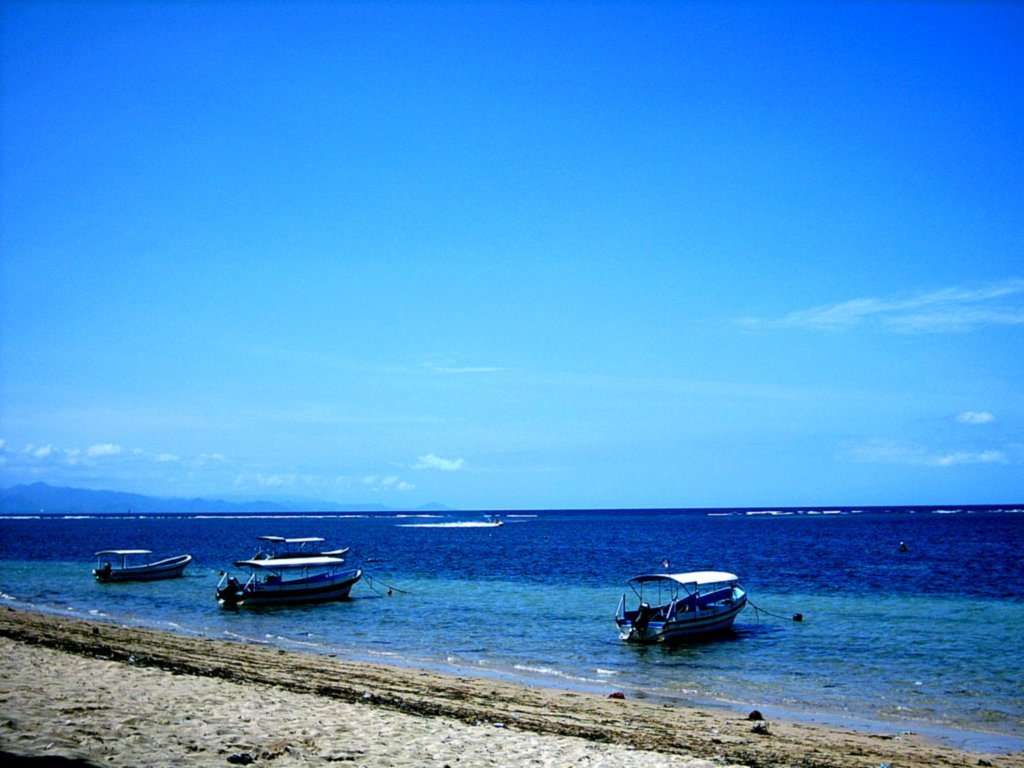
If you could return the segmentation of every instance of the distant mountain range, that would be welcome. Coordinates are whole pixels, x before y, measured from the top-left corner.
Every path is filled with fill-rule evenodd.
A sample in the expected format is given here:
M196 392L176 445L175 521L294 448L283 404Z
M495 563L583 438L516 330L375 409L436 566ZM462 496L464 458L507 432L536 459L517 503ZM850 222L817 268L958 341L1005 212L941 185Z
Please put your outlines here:
M219 499L191 498L164 498L105 490L100 491L54 486L40 482L29 485L16 485L0 491L0 514L132 514L286 512L312 511L321 512L386 512L399 510L377 504L339 504L321 501L227 501ZM446 507L432 503L414 511L447 511Z

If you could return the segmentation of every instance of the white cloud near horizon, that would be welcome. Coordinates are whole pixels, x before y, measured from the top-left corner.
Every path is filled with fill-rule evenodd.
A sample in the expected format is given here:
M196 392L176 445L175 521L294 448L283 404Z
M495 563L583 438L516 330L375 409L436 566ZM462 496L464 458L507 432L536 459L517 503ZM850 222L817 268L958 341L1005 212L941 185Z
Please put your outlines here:
M204 453L196 457L194 463L198 466L203 466L209 463L222 463L228 461L226 455L219 453L214 453L210 454Z
M85 480L90 487L100 482L113 489L135 492L156 482L180 492L186 482L193 486L184 493L199 495L232 486L246 493L284 493L300 491L316 494L350 484L348 478L326 478L320 475L262 470L242 465L217 451L184 457L168 451L153 452L112 443L97 443L85 448L61 448L51 444L29 443L14 451L6 438L0 438L0 466L4 467L4 480L12 484L42 480L53 484L75 486ZM417 487L396 474L365 475L361 480L362 487L377 492L409 492ZM461 468L463 460L446 460L432 454L422 458L430 467L453 469ZM156 495L166 495L160 491L148 490Z
M465 464L465 460L461 458L455 459L446 459L432 453L418 457L417 462L413 465L413 469L421 470L426 469L435 469L445 471L455 471L461 469Z
M245 485L254 484L262 488L274 489L285 487L291 488L296 484L297 476L294 474L278 474L266 475L259 473L242 473L235 477L235 485Z
M44 445L29 442L16 454L9 453L6 439L0 439L0 452L11 455L18 465L33 466L38 468L83 467L97 467L105 460L117 458L122 461L129 461L133 458L143 461L161 464L176 464L182 462L181 455L168 452L151 453L139 448L126 448L116 443L97 443L85 448L60 448L48 443ZM193 466L201 466L210 462L227 462L226 457L222 454L202 454L193 460Z
M985 411L966 411L957 415L957 421L964 424L976 425L992 423L996 420L992 413Z
M388 475L382 476L370 474L362 477L360 481L364 487L369 488L375 491L386 490L409 491L415 489L415 485L405 481L396 475Z
M1009 464L1009 459L1003 451L997 450L967 451L960 450L952 451L943 451L927 450L920 447L906 446L885 440L873 440L852 449L849 453L850 458L861 463L880 463L915 466L946 467L961 465L994 464Z
M1007 326L1024 325L1024 279L1012 279L979 288L952 287L900 298L862 298L795 311L777 319L741 318L736 324L749 329L801 328L829 331L843 331L855 326L869 324L900 333L933 333L968 332L984 326Z
M110 443L92 445L85 451L87 457L94 458L104 456L111 456L120 455L123 451L122 446Z

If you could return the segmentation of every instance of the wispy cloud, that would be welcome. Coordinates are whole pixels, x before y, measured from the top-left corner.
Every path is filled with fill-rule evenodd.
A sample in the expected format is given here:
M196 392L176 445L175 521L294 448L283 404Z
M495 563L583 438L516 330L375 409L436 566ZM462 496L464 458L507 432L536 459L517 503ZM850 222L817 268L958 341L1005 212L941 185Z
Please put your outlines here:
M405 481L396 475L381 475L370 474L362 477L360 481L364 487L374 491L386 490L409 491L414 489L415 485Z
M219 453L214 453L210 454L204 453L198 455L193 462L197 466L204 466L208 464L216 464L225 463L228 461L226 455Z
M84 448L65 448L48 443L35 442L12 447L9 440L0 437L0 465L4 470L5 479L15 483L41 480L52 483L151 492L161 495L169 489L190 494L219 493L233 485L237 493L289 493L332 494L340 489L402 494L415 490L416 485L400 476L409 472L410 466L396 465L401 471L388 471L356 477L341 477L249 466L235 458L216 451L189 456L167 451L151 451L110 442L96 443ZM450 471L463 468L464 459L448 459L429 454L420 458L414 468Z
M419 457L413 467L413 469L421 470L426 469L435 469L445 471L455 471L461 469L465 464L465 460L461 458L455 459L446 459L431 453L426 455Z
M940 450L928 449L917 446L908 446L885 440L873 440L852 449L849 453L850 458L855 461L865 463L881 463L899 465L941 467L950 467L960 465L995 464L1009 464L1009 458L1003 451L995 450L968 451L964 450Z
M459 375L496 373L506 370L505 368L496 366L453 366L439 365L431 363L425 363L424 367L431 371L442 374Z
M81 471L94 472L97 468L113 470L117 468L127 471L138 471L140 476L145 474L145 465L180 466L183 462L179 455L167 452L151 453L140 448L124 447L115 443L97 443L84 448L75 447L62 448L49 444L28 443L16 453L8 452L6 439L0 445L0 451L12 472L19 471L31 472L33 477L53 476L52 480L71 482ZM218 454L198 456L189 463L189 467L200 467L213 462L226 462L225 456Z
M106 443L93 445L86 449L85 454L91 458L120 455L124 449L119 445Z
M274 474L252 473L241 473L235 477L235 484L239 486L250 485L255 485L261 488L270 489L291 488L296 485L297 477L295 474Z
M953 287L896 298L861 298L792 312L780 318L743 318L737 321L740 326L751 329L803 328L827 331L843 331L856 326L866 325L902 333L932 333L969 332L985 326L1012 326L1024 324L1024 279L1013 279L979 288Z
M985 411L966 411L957 415L957 421L964 424L975 425L987 424L995 421L995 417L992 413Z

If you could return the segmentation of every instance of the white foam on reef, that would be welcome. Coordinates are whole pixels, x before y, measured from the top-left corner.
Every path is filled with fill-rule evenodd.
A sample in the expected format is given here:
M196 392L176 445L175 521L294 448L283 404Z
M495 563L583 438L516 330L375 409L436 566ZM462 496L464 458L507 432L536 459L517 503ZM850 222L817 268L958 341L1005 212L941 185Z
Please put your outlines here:
M307 512L293 515L283 515L277 514L269 515L262 513L257 513L241 515L230 515L218 512L214 514L198 515L189 519L198 520L340 520L356 520L371 516L367 514L336 514L332 512L312 515Z
M414 528L488 528L499 527L494 523L482 521L480 522L457 522L400 524L395 527Z

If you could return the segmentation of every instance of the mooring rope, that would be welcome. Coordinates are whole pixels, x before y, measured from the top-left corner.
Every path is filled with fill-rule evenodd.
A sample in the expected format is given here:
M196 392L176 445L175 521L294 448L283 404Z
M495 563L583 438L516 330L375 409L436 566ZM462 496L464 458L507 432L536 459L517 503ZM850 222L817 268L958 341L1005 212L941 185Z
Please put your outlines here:
M389 596L394 592L398 592L404 594L415 594L415 593L392 586L383 582L379 582L388 589L386 593L382 593L376 588L373 577L368 573L363 572L367 583L371 590L378 594L385 594Z
M789 617L773 613L761 608L755 604L748 597L747 601L754 609L759 620L760 613L763 613L774 618L785 620L790 620L796 622L803 622L803 615L800 613L796 613Z

